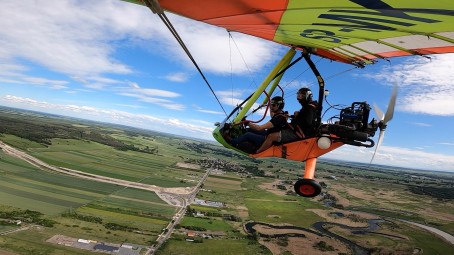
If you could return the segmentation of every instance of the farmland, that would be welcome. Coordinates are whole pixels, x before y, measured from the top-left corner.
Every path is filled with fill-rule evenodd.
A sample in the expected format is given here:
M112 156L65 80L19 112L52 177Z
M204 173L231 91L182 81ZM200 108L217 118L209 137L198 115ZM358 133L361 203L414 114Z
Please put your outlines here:
M303 250L315 255L325 249L324 254L354 254L350 244L322 235L321 231L339 235L366 249L371 254L404 253L422 250L424 254L451 254L454 246L442 238L398 219L424 224L454 235L454 217L454 174L407 169L395 169L383 166L368 167L344 162L320 160L316 178L325 186L323 195L310 199L299 197L294 194L292 184L301 174L304 164L276 159L255 160L223 149L214 144L148 131L41 115L33 112L14 111L9 109L0 111L0 125L8 120L15 119L14 124L2 129L0 140L52 166L76 170L83 173L116 179L118 183L99 182L94 178L81 178L37 167L0 150L0 232L18 229L19 231L0 236L0 253L4 250L17 254L87 254L87 251L46 242L50 237L63 234L70 237L114 243L129 243L152 246L174 216L179 207L168 203L154 192L120 185L122 180L156 186L160 188L193 188L208 168L211 173L196 196L199 200L218 202L221 206L190 204L184 218L177 226L169 240L158 250L157 254L301 254ZM357 234L347 227L365 228L374 219L383 220L379 228L372 233ZM26 135L22 132L27 129L19 126L22 120L23 125L34 125L35 130ZM248 222L257 222L254 232L247 232L244 225ZM326 222L321 230L316 229L313 224ZM19 219L26 228L20 230L16 223ZM49 125L59 132L47 132ZM305 237L291 235L301 232Z

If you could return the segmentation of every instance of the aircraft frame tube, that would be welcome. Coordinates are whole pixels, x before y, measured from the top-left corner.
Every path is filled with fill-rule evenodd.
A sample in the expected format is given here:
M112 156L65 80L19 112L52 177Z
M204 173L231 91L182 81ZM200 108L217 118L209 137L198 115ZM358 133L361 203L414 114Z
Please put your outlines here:
M284 72L279 75L279 76L275 78L273 83L268 92L268 95L272 95L275 89L281 80L285 72ZM293 57L292 58L288 58L288 60L284 63L282 67L279 71L279 72L288 66ZM262 104L263 104L267 103L268 99L269 98L265 98Z
M266 89L272 80L275 76L285 65L287 63L293 58L296 52L294 48L290 48L289 50L268 75L262 83L257 89L249 100L243 108L234 119L233 123L239 123L257 100L260 96L262 92Z
M289 58L282 66L281 70L278 71L279 76L274 79L273 86L272 84L270 88L268 91L268 95L272 95L274 91L284 75L287 67L288 69L291 61L293 57L291 58ZM262 104L264 104L268 102L268 98L265 98ZM282 73L280 74L279 74L280 72ZM293 62L292 65L294 64Z
M324 88L325 84L323 79L317 68L311 59L307 50L308 49L304 49L303 54L303 56L311 69L316 77L319 85L319 95L317 109L317 126L319 126L321 122L322 108L324 93Z

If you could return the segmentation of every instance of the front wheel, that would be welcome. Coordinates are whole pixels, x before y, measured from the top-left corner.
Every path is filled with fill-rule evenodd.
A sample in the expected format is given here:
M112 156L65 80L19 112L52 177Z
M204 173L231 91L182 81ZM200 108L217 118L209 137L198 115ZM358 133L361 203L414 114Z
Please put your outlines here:
M297 194L304 197L314 197L320 194L322 189L322 188L319 183L312 179L299 179L294 185L294 189Z

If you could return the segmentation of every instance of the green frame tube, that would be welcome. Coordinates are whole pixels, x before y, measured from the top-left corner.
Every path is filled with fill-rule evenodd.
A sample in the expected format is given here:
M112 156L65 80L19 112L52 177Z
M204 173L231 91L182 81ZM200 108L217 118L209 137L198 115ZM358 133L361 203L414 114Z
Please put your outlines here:
M290 48L288 52L284 56L271 71L246 104L238 114L233 121L233 123L239 123L251 108L253 104L257 101L263 91L268 87L270 83L278 72L287 66L293 58L296 53L295 48ZM273 85L270 89L271 93L275 89L282 75L280 75L279 78Z

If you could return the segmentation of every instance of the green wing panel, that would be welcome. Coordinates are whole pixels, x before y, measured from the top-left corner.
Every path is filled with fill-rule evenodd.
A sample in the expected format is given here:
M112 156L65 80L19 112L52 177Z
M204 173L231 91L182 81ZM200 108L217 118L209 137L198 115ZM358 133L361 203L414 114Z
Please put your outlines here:
M438 54L454 52L454 1L449 0L428 1L424 0L291 0L160 0L159 3L164 10L199 21L290 46L309 48L312 53L334 60L354 64L364 64L371 63L374 58L387 58L396 56ZM130 0L129 2L144 4L144 0Z

